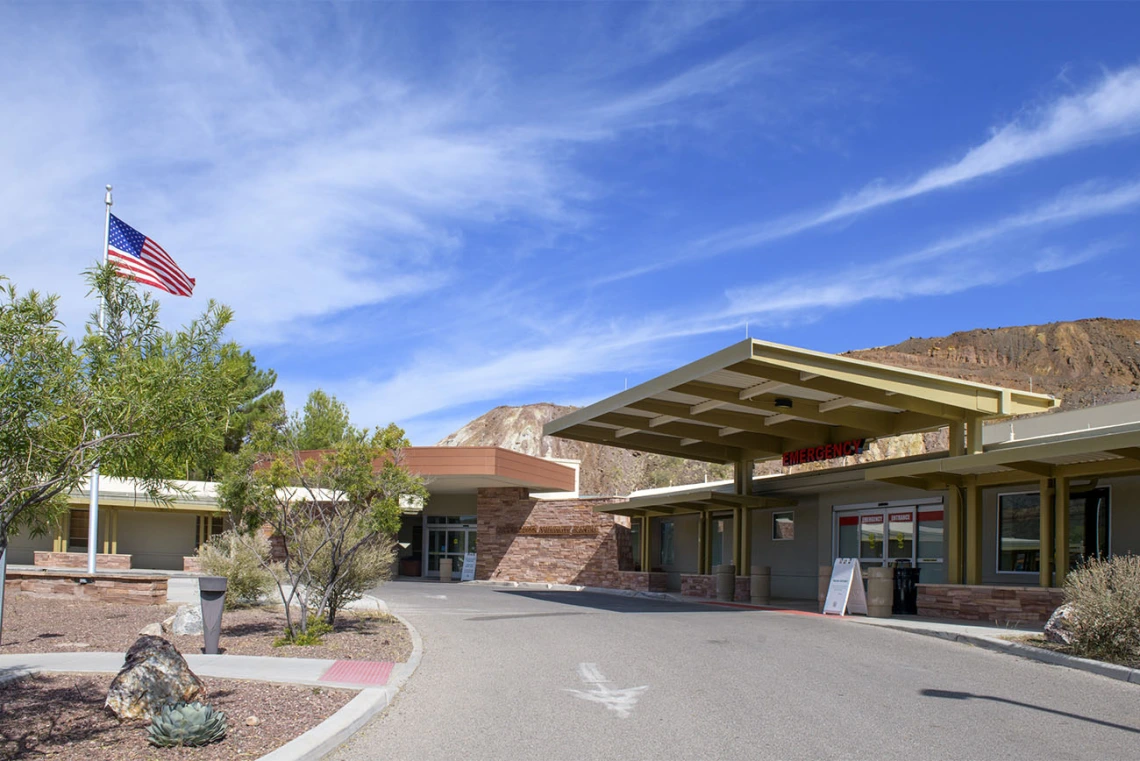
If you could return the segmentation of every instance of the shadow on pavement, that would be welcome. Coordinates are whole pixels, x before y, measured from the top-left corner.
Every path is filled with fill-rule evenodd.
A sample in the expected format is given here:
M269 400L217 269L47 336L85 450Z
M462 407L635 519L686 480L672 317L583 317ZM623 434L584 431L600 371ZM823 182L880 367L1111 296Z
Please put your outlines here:
M556 617L589 615L585 612L574 611L574 612L523 613L480 616L476 616L465 619L467 621L493 621L513 619L524 619L544 617Z
M574 591L544 591L505 589L495 589L496 593L610 612L623 613L736 613L758 612L750 609L698 603L682 603L673 601Z
M1132 733L1140 734L1140 728L1132 727L1111 722L1093 717L1085 716L1047 707L1001 697L937 689L924 689L919 692L922 696L955 700L984 700L1001 703L1043 712Z

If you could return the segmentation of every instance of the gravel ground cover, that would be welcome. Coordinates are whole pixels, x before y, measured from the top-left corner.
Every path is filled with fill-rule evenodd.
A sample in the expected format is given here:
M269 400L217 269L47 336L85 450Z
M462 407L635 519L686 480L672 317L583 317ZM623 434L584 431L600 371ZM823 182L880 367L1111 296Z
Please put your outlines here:
M227 715L228 733L223 741L200 748L157 748L147 743L146 720L122 722L102 706L113 675L39 674L0 686L0 760L45 759L96 761L223 761L258 758L291 740L326 719L357 694L353 691L212 678L205 681L210 695L206 701Z
M17 594L6 597L0 654L31 652L71 652L82 651L125 652L135 640L143 627L172 616L176 606L137 606L55 598L39 598ZM338 616L337 631L323 637L323 645L273 647L273 641L281 636L286 621L282 608L243 608L224 612L220 647L227 654L328 659L353 659L404 662L411 656L412 644L408 632L398 619L346 612ZM183 654L200 652L203 644L201 635L176 636L164 634Z

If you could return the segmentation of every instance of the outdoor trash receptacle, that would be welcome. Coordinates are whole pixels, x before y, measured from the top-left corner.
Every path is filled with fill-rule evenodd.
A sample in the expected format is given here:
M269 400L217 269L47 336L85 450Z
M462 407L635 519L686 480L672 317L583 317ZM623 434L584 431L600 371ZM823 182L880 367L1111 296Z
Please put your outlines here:
M868 617L885 618L892 616L892 605L893 569L889 567L872 567L867 569L868 580L867 585L867 613Z
M453 562L451 558L444 558L439 561L440 582L452 582L452 568Z
M715 566L716 579L715 584L716 599L719 601L731 601L734 599L735 587L735 566L730 564Z
M920 569L916 568L896 567L894 575L894 595L892 609L893 613L900 614L917 615L917 600Z
M221 625L227 581L226 577L206 576L199 578L199 583L204 641L204 653L209 654L218 654Z

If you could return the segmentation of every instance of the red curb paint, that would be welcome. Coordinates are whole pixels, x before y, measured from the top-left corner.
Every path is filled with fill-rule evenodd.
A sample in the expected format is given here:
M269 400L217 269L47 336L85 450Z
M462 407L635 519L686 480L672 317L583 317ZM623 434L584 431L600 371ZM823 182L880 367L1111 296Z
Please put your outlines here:
M693 601L699 604L708 605L713 605L725 607L785 613L790 614L817 617L827 617L822 614L808 611L767 606L762 606L739 603L722 602L714 601Z
M335 662L317 681L355 684L386 685L394 666L393 662L381 662L342 660Z

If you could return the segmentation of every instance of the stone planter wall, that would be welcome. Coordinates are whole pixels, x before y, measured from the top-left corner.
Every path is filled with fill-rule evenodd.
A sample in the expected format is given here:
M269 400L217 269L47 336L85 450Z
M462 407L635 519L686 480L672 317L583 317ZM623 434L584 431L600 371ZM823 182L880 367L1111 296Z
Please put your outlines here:
M187 572L200 573L202 572L200 560L197 556L183 556L183 571Z
M103 602L112 602L135 605L164 605L167 601L168 582L166 576L143 574L115 574L101 573L93 577L81 572L58 570L22 570L8 569L5 587L5 594L16 593L39 597L79 598Z
M918 584L918 614L922 616L991 622L1000 625L1011 623L1043 624L1063 601L1063 590L1057 588L968 585Z
M681 595L707 599L716 599L716 575L682 574L681 579ZM750 602L751 576L736 576L735 580L734 601L739 602Z
M36 567L66 569L86 569L88 555L84 552L63 552L35 551L33 563ZM96 570L131 570L132 556L128 554L116 554L96 553Z

